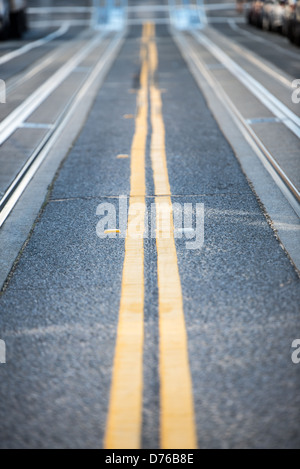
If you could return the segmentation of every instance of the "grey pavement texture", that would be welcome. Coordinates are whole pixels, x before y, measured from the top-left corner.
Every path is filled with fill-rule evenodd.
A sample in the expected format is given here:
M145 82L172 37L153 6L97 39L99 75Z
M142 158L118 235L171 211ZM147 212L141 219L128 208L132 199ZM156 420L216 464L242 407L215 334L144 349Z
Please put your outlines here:
M176 242L183 293L195 403L199 448L300 448L300 367L291 362L291 342L300 335L300 289L298 277L271 229L228 143L220 131L182 58L165 28L157 27L159 59L158 83L163 90L163 113L166 130L166 150L173 202L205 204L205 244L200 251L186 250L184 239ZM0 336L7 344L7 364L0 367L0 448L101 448L105 427L117 325L124 252L124 239L99 239L96 234L96 208L102 202L118 204L117 196L130 193L130 159L116 159L117 154L130 153L135 120L122 117L136 112L136 93L128 92L136 87L139 70L139 40L142 28L132 28L125 44L100 91L88 120L59 173L47 204L21 257L7 288L0 298ZM145 330L143 448L157 448L159 444L158 315L156 253L154 240L145 240ZM154 201L148 137L147 162L147 184L148 204Z

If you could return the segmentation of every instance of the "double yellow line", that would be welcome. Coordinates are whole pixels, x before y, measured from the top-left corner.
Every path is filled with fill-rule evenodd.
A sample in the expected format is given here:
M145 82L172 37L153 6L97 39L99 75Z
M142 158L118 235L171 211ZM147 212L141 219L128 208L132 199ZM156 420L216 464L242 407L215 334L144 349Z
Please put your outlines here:
M142 408L143 396L143 353L144 331L144 250L143 233L145 229L145 198L146 194L145 175L145 165L146 143L148 132L148 97L150 93L152 136L151 134L151 159L154 177L156 213L166 212L166 206L170 215L171 234L166 232L166 224L158 223L156 235L159 297L159 315L160 355L159 370L160 374L161 436L161 447L165 449L196 449L196 437L192 385L189 366L186 331L183 308L182 292L173 230L172 205L165 147L165 130L162 112L162 103L160 90L156 87L154 78L158 65L158 55L155 40L155 25L148 23L143 28L141 47L141 59L142 63L140 85L137 97L137 113L135 131L131 149L131 185L128 221L128 232L126 236L120 309L109 407L104 447L112 449L139 449L141 442ZM133 204L137 203L144 208L139 215L141 221L140 236L130 236L130 227L134 222L135 214Z

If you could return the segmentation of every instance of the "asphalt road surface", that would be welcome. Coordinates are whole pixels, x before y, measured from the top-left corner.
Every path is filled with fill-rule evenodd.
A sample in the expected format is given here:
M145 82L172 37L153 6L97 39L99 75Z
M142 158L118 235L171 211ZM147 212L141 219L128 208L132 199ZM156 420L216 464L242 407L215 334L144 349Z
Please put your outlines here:
M154 16L128 28L121 48L109 70L76 139L71 142L45 196L45 200L4 285L0 299L0 337L6 344L6 364L0 364L0 448L300 448L300 364L292 363L292 342L300 336L300 284L296 262L278 237L272 219L220 124L166 24L155 24ZM277 111L249 91L224 64L229 63L186 32L177 33L192 55L194 49L234 104L295 185L299 188L299 141L295 115L299 116L299 106L291 102L287 81L300 77L299 50L277 35L273 43L282 49L269 48L270 34L257 46L243 31L253 34L231 11L231 23L218 21L200 32L247 71L279 99L290 120L276 121ZM30 115L20 114L20 106L54 73L92 42L96 33L88 29L89 16L73 12L76 21L63 35L4 64L0 73L12 90L6 105L0 105L2 124L17 109L20 127L0 127L2 141L0 161L3 169L0 185L1 197L52 126L60 125L59 117L73 96L77 95L116 34L111 31L74 64L74 70L57 84L49 96L41 95ZM55 17L47 26L32 12L34 26L21 45L13 41L1 45L0 57L56 30L66 21ZM170 213L175 202L174 214L192 210L193 227L198 229L196 239L188 239L192 229L186 223L182 230L154 223L150 213ZM120 204L129 207L128 224L140 234L135 236L123 229ZM254 63L225 40L244 48L269 71ZM262 124L252 119L267 118ZM10 216L1 229L8 227ZM104 216L109 224L101 225Z

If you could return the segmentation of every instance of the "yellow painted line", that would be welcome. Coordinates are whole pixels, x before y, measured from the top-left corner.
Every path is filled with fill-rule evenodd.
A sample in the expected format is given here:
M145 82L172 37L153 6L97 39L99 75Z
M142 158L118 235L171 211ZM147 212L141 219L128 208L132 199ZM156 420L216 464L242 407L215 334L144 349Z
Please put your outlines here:
M123 117L125 119L133 119L134 117L134 115L132 114L124 114Z
M152 39L149 46L149 53L150 69L152 78L150 86L152 136L151 145L151 158L154 175L156 214L164 213L169 218L170 234L168 228L168 224L160 223L157 229L158 285L159 289L159 312L160 360L159 367L161 388L160 389L161 413L161 448L166 449L193 449L197 447L195 419L192 384L189 364L187 338L184 315L181 283L179 274L177 254L175 245L173 220L171 195L168 173L165 146L165 129L162 112L162 103L160 90L154 85L154 77L158 64L158 55L155 40L155 26L152 24Z
M104 233L105 234L111 234L120 233L120 230L118 229L107 229L109 230L105 230Z
M137 96L137 115L135 123L135 130L131 150L131 197L129 205L128 226L128 231L125 242L125 249L119 318L109 407L104 445L105 449L140 449L142 414L143 375L144 308L144 244L143 239L145 208L145 155L148 127L147 123L148 107L148 64L145 46L150 34L149 26L145 25L143 29L141 52L142 67L141 72L141 86ZM139 236L130 236L130 227L135 224L136 215L131 208L135 203L140 203L141 207L140 216L142 220Z

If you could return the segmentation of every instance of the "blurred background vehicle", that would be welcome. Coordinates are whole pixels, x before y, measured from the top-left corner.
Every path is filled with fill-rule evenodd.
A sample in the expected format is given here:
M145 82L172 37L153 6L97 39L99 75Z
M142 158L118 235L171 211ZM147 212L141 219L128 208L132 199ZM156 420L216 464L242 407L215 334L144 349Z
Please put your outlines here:
M288 37L291 42L300 45L300 1L294 0L287 0L284 11L282 30L283 34Z
M252 0L247 10L246 14L247 20L249 24L254 25L261 28L262 26L262 17L264 2L265 4L264 0Z
M282 29L282 33L289 38L292 39L292 32L293 34L292 27L292 21L294 17L295 13L296 5L297 0L287 0L284 7L284 11Z
M266 31L274 31L282 33L285 36L293 43L300 46L300 0L253 0L247 5L246 14L246 19L249 25L253 25Z
M290 32L289 39L293 42L298 45L300 45L300 0L298 0L295 5L293 14L291 15L290 24Z
M236 10L238 14L242 14L244 9L244 5L245 1L243 0L236 0Z
M6 39L9 37L15 37L20 38L26 30L27 28L26 12L27 2L26 0L0 0L0 39Z
M267 0L264 4L262 10L262 28L267 31L274 31L281 32L282 30L284 14L285 10L286 0Z

